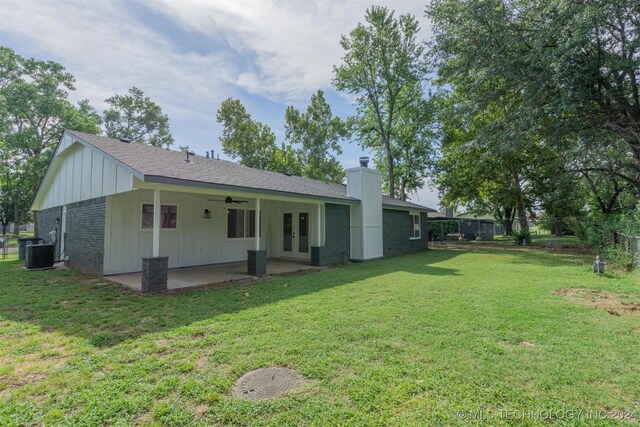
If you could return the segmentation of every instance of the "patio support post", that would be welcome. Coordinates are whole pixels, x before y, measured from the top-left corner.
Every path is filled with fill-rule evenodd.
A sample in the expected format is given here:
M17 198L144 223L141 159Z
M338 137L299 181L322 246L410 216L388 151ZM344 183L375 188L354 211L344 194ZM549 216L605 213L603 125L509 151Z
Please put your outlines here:
M317 206L316 214L317 220L317 225L316 229L317 233L317 237L316 246L311 247L311 265L316 266L327 266L327 256L325 248L322 245L322 206L323 206L320 202Z
M261 200L260 198L256 198L255 229L255 249L251 250L248 250L247 257L247 271L249 275L256 276L265 276L267 273L267 250L260 250L260 212Z
M154 189L153 229L152 230L153 237L152 248L152 257L142 257L142 279L141 288L142 292L153 292L162 291L167 289L168 275L168 257L159 257L160 240L161 218L160 189Z
M256 198L256 207L254 219L255 221L255 232L256 236L255 250L258 251L260 250L260 218L261 200L260 198Z
M160 190L155 188L154 193L154 199L153 222L153 236L152 257L159 257L160 239L160 231L161 223L160 225L161 215Z
M322 226L322 220L321 209L322 205L318 203L317 208L317 246L322 246L322 232L321 234Z

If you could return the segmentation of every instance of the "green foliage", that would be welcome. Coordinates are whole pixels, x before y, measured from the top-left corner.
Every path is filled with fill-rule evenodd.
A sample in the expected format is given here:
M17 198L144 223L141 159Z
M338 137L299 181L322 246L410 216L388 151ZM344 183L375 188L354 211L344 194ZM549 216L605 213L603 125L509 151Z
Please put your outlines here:
M522 245L529 244L533 241L532 240L530 232L528 228L524 229L522 229L514 238L514 243L515 241L516 245Z
M311 104L303 114L292 106L288 107L285 114L285 132L289 144L282 143L280 147L276 146L276 136L268 126L253 119L239 99L229 98L222 103L217 113L217 120L223 127L221 138L223 152L246 166L327 181L341 183L344 177L344 172L336 156L343 153L339 142L350 135L348 124L333 115L322 91L319 91L311 97Z
M302 167L300 160L295 150L292 146L283 143L280 148L277 148L272 151L269 161L268 170L283 173L289 173L298 176L305 176L305 171Z
M448 235L451 234L459 233L459 220L440 220L436 221L428 221L429 231L429 240L442 241L449 240Z
M217 121L223 125L223 131L220 137L223 152L235 159L239 159L240 164L258 169L269 170L274 153L277 149L275 142L276 138L274 133L267 125L253 120L239 99L227 98L221 105L217 112Z
M585 232L587 241L600 253L606 252L608 248L615 246L617 240L616 233L620 233L632 236L640 236L640 203L634 209L628 210L619 210L609 213L603 213L599 211L590 211Z
M559 0L535 2L436 0L428 7L427 14L433 22L435 55L441 80L473 96L467 106L470 116L481 114L493 103L498 102L511 94L519 94L524 101L510 107L510 125L520 133L535 135L562 152L581 142L589 142L606 146L616 139L625 141L633 161L618 162L618 166L631 167L632 173L596 166L599 171L616 173L640 191L640 134L636 131L640 125L640 95L637 82L640 65L640 35L636 0L613 0L582 2Z
M568 228L587 238L601 251L613 242L613 234L624 230L622 220L631 210L629 199L637 201L640 194L640 97L637 81L640 64L640 25L637 2L633 0L607 0L599 2L580 2L561 0L538 2L509 2L502 0L434 0L426 10L433 23L433 54L438 66L439 83L454 95L456 117L461 124L453 127L456 138L468 133L483 145L494 144L491 152L504 160L503 165L517 164L518 176L523 177L525 206L545 210L546 218L565 218L547 226L559 232ZM502 200L503 192L479 194L465 190L460 198L452 191L451 199ZM457 183L472 182L473 173L453 171L444 188L452 188ZM490 181L491 185L480 184L480 188L509 190ZM470 152L462 149L452 155L453 159L461 159ZM497 177L500 167L490 166ZM575 219L587 215L590 222ZM496 107L506 107L496 116ZM502 157L511 151L510 158Z
M129 88L128 95L115 95L105 100L111 107L103 112L106 135L113 138L127 138L137 143L141 143L159 147L173 145L174 139L170 132L168 116L163 114L160 106L144 95L143 91L136 87Z
M389 196L406 199L406 191L414 189L425 175L424 160L429 151L426 128L430 122L423 120L431 115L423 111L427 108L422 98L422 84L428 71L424 45L416 39L419 29L418 21L411 15L394 16L394 12L384 7L372 6L365 14L365 24L359 23L347 36L343 35L340 43L345 52L340 66L334 67L334 84L338 90L345 91L356 96L357 115L355 119L355 134L362 147L374 150L376 164L382 171ZM413 167L407 163L415 159Z
M605 259L607 263L630 271L634 268L635 261L630 251L624 248L619 245L612 245L604 248Z
M295 151L301 170L302 176L329 182L343 183L345 173L336 156L342 154L341 141L350 137L349 123L333 116L329 105L326 101L322 90L318 90L311 98L311 102L306 111L302 113L292 106L288 107L285 114L285 132L286 138L292 146L300 145Z
M527 212L532 210L545 178L557 172L550 169L548 165L553 163L554 153L541 142L512 128L508 103L515 104L521 102L516 95L494 104L480 115L467 115L468 104L472 96L461 89L449 92L440 92L438 99L438 119L440 126L441 153L435 168L436 175L434 180L442 195L442 201L445 206L464 205L477 212L493 214L507 222L516 214L521 228L528 228Z
M19 223L28 218L28 212L61 134L64 128L93 133L100 133L99 116L86 100L80 101L76 108L68 100L68 92L74 90L74 77L66 71L63 66L54 62L23 58L7 47L0 47L0 206L2 221Z

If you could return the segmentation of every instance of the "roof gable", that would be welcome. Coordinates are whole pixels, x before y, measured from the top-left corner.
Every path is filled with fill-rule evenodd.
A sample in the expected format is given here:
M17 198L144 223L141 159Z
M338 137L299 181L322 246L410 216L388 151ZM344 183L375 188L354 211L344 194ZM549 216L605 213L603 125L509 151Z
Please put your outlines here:
M55 150L32 205L32 210L40 210L85 200L132 190L133 176L142 176L127 166L116 161L70 133L65 131L61 137Z
M145 182L193 186L234 187L234 189L279 193L354 203L359 201L347 196L346 185L325 182L308 178L250 168L230 161L206 158L201 156L190 156L190 162L186 162L185 153L141 144L123 142L117 139L69 130L66 130L62 136L52 162L43 182L43 187L50 184L50 171L58 168L62 153L73 144L81 144L117 168ZM384 206L397 209L409 209L427 211L433 210L420 205L383 196L382 202ZM39 192L33 209L40 209L42 196Z

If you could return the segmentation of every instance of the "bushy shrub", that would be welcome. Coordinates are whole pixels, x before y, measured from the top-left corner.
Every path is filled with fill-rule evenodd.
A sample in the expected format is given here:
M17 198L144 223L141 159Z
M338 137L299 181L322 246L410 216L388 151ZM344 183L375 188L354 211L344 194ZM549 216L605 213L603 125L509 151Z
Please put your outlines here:
M531 242L531 235L529 229L524 229L519 232L519 233L515 235L515 242L517 245L530 244Z
M449 234L459 233L459 220L440 220L438 221L429 221L428 225L429 229L429 240L441 241L446 240L446 236Z
M601 253L606 253L607 249L615 245L615 233L622 233L631 236L640 236L640 202L634 209L607 214L603 214L600 212L592 212L585 227L585 237L588 243Z
M618 245L613 245L605 248L605 254L607 262L611 264L625 269L629 271L633 269L634 265L634 260L630 252L623 248Z
M562 235L572 235L576 233L576 230L572 227L576 225L575 217L570 217L556 218L545 213L537 218L536 223L538 227L551 233L552 234L556 234L556 229L559 225Z

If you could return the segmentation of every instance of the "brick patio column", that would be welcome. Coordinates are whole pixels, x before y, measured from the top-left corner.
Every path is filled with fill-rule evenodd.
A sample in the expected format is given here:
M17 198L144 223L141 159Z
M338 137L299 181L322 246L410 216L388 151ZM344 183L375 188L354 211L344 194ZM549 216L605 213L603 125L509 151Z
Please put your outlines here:
M311 246L311 265L321 267L327 266L327 251L326 251L322 241L322 211L323 203L318 203L316 211L316 232L317 246Z
M161 207L160 190L155 188L154 193L153 228L152 231L153 236L152 247L152 257L142 257L142 292L153 292L162 291L167 289L168 270L168 257L163 257L159 256L160 248L161 212Z
M142 286L141 288L142 292L154 292L167 290L168 266L168 257L142 257Z
M267 273L267 250L248 250L247 265L247 270L249 275L254 276L265 276Z

